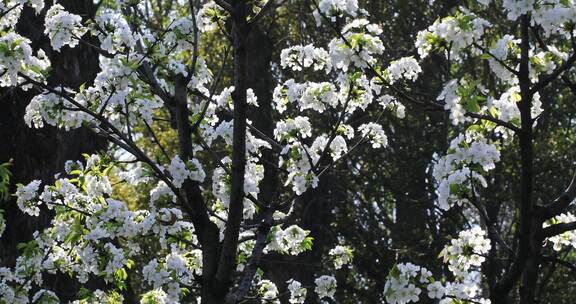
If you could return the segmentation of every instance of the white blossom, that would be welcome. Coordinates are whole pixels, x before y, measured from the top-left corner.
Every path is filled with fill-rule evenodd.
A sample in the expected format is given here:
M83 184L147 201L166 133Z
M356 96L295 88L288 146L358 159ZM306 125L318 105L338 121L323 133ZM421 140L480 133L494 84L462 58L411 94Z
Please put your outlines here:
M318 5L320 12L330 19L331 23L337 21L337 17L342 17L346 15L357 17L359 9L357 0L321 0ZM315 11L314 17L318 26L321 22L319 14Z
M377 148L386 147L388 144L388 140L386 135L383 130L382 126L376 123L368 123L362 125L358 128L361 133L363 137L367 137L371 142L373 148Z
M258 293L263 301L263 303L280 303L280 302L278 298L278 290L276 286L272 281L268 280L262 280L257 283Z
M287 119L276 123L276 127L274 131L274 135L277 140L281 140L286 139L289 141L293 141L297 140L297 136L302 138L306 138L312 136L312 128L308 117L298 116L293 119Z
M186 179L190 178L191 180L200 182L204 181L205 177L206 176L202 166L198 160L194 158L186 163L177 155L172 159L172 160L168 169L172 177L172 181L175 187L180 188Z
M444 296L445 290L445 289L441 282L437 281L430 283L427 287L428 297L432 299L440 299Z
M365 19L356 19L343 27L342 32L345 39L346 37L346 42L339 38L333 39L329 44L329 53L331 58L332 64L335 69L347 72L351 65L361 68L367 68L369 64L375 63L375 56L382 54L384 50L384 45L378 36L383 32L377 25L371 24Z
M481 173L490 171L495 168L495 163L500 160L500 153L495 145L490 143L485 139L475 139L469 136L461 135L451 141L450 146L450 153L443 157L435 161L433 168L433 176L437 184L437 201L439 208L446 210L450 209L454 203L461 204L467 200L458 197L458 191L471 191L471 187L470 182L474 181L487 188L487 183ZM473 169L475 164L479 165L482 171L478 172Z
M309 44L304 46L300 45L290 47L282 50L280 56L282 68L289 68L293 71L302 71L303 69L313 67L314 71L326 70L327 73L331 68L331 64L330 57L327 51L322 48L318 48L311 44Z
M197 25L200 32L208 32L217 29L217 23L224 18L224 12L222 8L216 4L216 2L209 0L203 6L198 12L196 17L197 21Z
M316 286L315 287L315 291L320 299L325 298L329 298L333 299L336 291L337 286L337 282L335 278L333 276L323 275L317 278L316 278L314 282Z
M535 3L535 0L503 0L503 6L508 12L507 16L509 20L515 20L521 16L531 11Z
M14 32L10 32L0 35L0 65L0 87L6 87L18 85L24 82L24 78L18 76L18 73L23 73L37 81L44 82L44 76L38 72L44 72L50 66L50 62L43 50L39 50L36 56L33 55L33 51L30 45L31 41ZM22 90L28 90L32 85L22 85Z
M126 48L131 48L135 46L138 37L133 34L128 23L121 13L111 10L103 10L96 16L95 21L97 27L93 27L90 32L99 38L101 48L112 54L123 51Z
M289 302L291 304L303 304L305 301L307 293L307 289L303 287L301 283L295 280L290 279L287 283L289 283L287 287L290 293L290 297Z
M452 239L450 244L443 249L439 257L443 259L445 263L448 263L449 270L453 272L455 276L466 277L471 267L480 267L485 260L485 256L491 248L490 240L486 238L486 232L478 226L474 226L473 228L466 230L460 232L457 239Z
M416 60L412 57L405 57L398 60L392 61L389 66L386 70L386 75L391 85L392 84L401 79L406 79L414 81L417 79L418 75L422 70L420 66Z
M64 7L59 4L53 4L47 12L44 27L45 25L45 33L49 36L52 48L57 51L59 51L63 45L69 45L72 49L79 43L79 39L83 36L86 30L81 23L82 19L79 15L72 14L64 10Z
M311 248L307 247L307 246L311 245L310 240L308 237L310 231L302 229L296 225L293 225L284 229L278 226L273 227L271 232L272 238L271 242L267 245L264 251L267 252L272 251L276 251L287 254L292 255L297 255Z
M566 231L566 232L550 237L546 240L552 242L554 251L559 251L568 246L576 247L576 231ZM576 216L569 212L566 212L555 217L548 222L543 223L543 227L547 227L554 224L558 224L576 222Z
M17 198L17 204L19 208L22 212L26 213L32 216L39 216L40 210L38 206L42 203L37 200L38 191L41 183L42 182L38 180L34 180L26 185L19 185L16 191L15 195Z
M434 50L444 43L450 46L449 58L460 58L459 52L477 41L483 36L485 29L492 25L486 20L469 13L453 17L451 16L438 20L426 30L418 32L417 36L416 45L419 55L423 58L428 56L430 52Z
M343 265L347 265L348 264L352 261L353 257L353 251L350 247L338 245L329 251L329 255L331 256L334 266L337 269L341 269Z
M391 271L385 284L384 293L387 302L393 304L404 304L412 302L418 302L422 289L416 286L430 281L431 273L426 268L415 265L411 263L402 263L394 266Z

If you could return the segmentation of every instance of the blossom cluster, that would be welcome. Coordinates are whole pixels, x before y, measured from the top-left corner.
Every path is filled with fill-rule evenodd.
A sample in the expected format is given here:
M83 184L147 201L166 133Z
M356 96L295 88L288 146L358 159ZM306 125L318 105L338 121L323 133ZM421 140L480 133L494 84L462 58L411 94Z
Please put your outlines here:
M481 276L479 272L473 269L478 269L484 261L483 255L487 254L491 247L490 242L485 237L485 233L480 227L476 226L470 229L460 232L459 237L455 239L443 249L440 256L455 276L454 281L439 281L434 279L431 272L423 267L408 263L397 264L391 269L385 285L384 294L387 303L398 304L417 303L420 299L421 294L425 294L429 299L438 299L442 303L452 303L456 300L471 301L477 303L490 304L489 300L480 297L480 284Z
M218 26L218 22L224 20L226 16L224 10L213 1L207 1L198 12L196 17L197 21L198 30L202 32L207 32L214 31Z
M25 79L18 75L21 73L37 81L44 82L45 78L43 73L50 67L50 62L43 50L39 50L34 56L33 51L30 45L31 41L14 32L10 32L0 36L0 87L9 87L24 83ZM21 87L25 90L30 89L30 85L24 85Z
M389 67L386 69L385 74L387 77L390 84L394 83L400 79L409 79L413 81L417 79L418 75L422 72L422 70L416 59L412 57L405 57L391 62Z
M305 301L307 293L307 289L303 287L301 283L295 280L292 279L287 282L288 284L287 288L290 293L290 297L289 302L291 304L303 304Z
M311 249L312 243L312 237L309 237L310 231L303 229L296 225L293 225L283 229L279 226L275 226L270 233L271 239L264 251L266 252L275 251L291 255L297 255L307 250Z
M341 17L345 14L356 17L359 9L357 0L321 0L318 5L321 13L322 13L333 22L336 21L337 17Z
M148 210L129 210L126 203L110 198L112 189L108 174L112 168L96 155L87 157L86 165L70 163L68 172L75 178L60 178L52 185L45 185L42 191L40 181L33 181L26 185L19 185L16 194L18 207L24 212L31 215L38 215L41 205L54 210L56 214L50 227L41 232L35 233L33 240L23 245L24 254L19 257L13 270L6 268L0 269L0 297L12 303L28 303L27 291L34 286L43 286L44 274L60 271L74 275L80 282L85 283L93 276L98 276L109 282L120 286L125 283L127 270L135 266L133 259L143 254L142 248L143 242L155 242L166 251L161 252L141 269L145 281L155 289L142 295L142 300L165 297L170 303L180 302L181 288L195 285L193 273L202 274L201 251L186 245L195 243L192 224L183 220L182 212L178 209L161 207L157 200ZM43 298L59 302L51 291L46 290L35 295L35 299ZM90 297L94 296L100 291L94 291ZM16 287L22 283L22 289ZM115 296L110 294L102 298ZM122 239L122 246L117 242Z
M449 270L453 272L456 277L464 277L468 274L471 267L480 267L485 260L485 257L491 248L490 242L486 237L486 233L478 226L474 226L473 228L459 232L458 238L452 240L450 244L445 247L439 256L448 266Z
M1 2L0 3L0 14L3 18L0 18L0 30L13 29L16 25L21 15L24 4L34 9L35 13L38 14L42 11L45 5L44 0L6 0Z
M63 45L69 45L72 49L79 43L79 39L86 33L87 29L81 24L82 18L78 15L72 14L63 9L65 8L59 4L55 4L49 8L46 14L45 25L45 34L47 34L50 39L51 45L54 50L59 51Z
M269 280L263 280L259 281L256 287L259 295L263 303L275 304L279 304L280 302L278 298L278 294L279 294L277 286L271 281Z
M63 110L63 108L73 109L77 106L59 94L66 94L66 96L75 93L69 89L65 89L63 93L58 94L50 92L44 92L44 94L36 95L27 106L24 118L24 120L29 127L42 128L46 122L49 125L63 128L67 130L74 129L81 127L84 123L93 121L92 117L86 113L78 110Z
M485 30L492 25L486 20L469 13L461 13L455 16L446 17L437 21L427 29L418 33L416 43L419 55L424 58L428 56L430 52L439 49L450 46L448 50L450 58L459 58L459 52L480 39L484 34Z
M329 51L333 67L346 72L352 67L367 68L376 62L376 56L382 54L384 50L384 46L381 40L378 36L382 33L382 29L378 25L372 24L367 19L355 19L342 28L342 38L334 38L329 44Z
M329 298L334 299L335 291L336 293L337 283L336 279L332 276L327 275L323 275L317 278L316 278L314 282L316 286L315 287L315 291L320 299L327 298Z
M419 296L422 292L422 288L416 287L428 283L431 279L432 273L427 270L426 268L415 265L411 263L402 263L394 266L391 270L384 288L384 295L388 303L395 304L403 304L412 302L416 302L419 300Z
M334 267L337 269L341 269L342 267L343 266L348 264L352 262L353 256L353 251L350 247L338 245L329 251L329 255L331 256L333 263Z
M520 116L520 112L517 105L521 101L520 92L520 88L517 86L512 86L497 99L491 100L491 103L496 111L495 113L497 117L503 121L519 124L521 120ZM537 118L543 111L539 93L535 93L533 97L532 102L531 114L532 118Z
M280 304L279 296L280 296L277 286L270 280L265 279L259 281L256 285L256 291L262 303L271 304ZM337 286L337 281L333 276L323 275L315 279L314 283L315 285L314 291L320 299L334 299ZM290 304L302 304L305 302L308 291L308 289L302 286L302 284L298 281L291 279L286 282L288 284L287 288L290 294L289 301Z
M172 181L174 185L179 189L187 178L188 179L199 182L203 182L206 176L202 166L198 160L194 158L192 160L185 162L178 156L175 156L172 160L168 169L173 179Z
M90 29L92 34L99 38L100 44L100 48L111 54L124 51L127 48L131 48L135 46L138 37L133 34L128 23L122 14L112 10L106 10L101 12L96 16L94 25Z
M282 50L281 55L281 66L284 68L290 68L293 72L302 71L303 69L313 67L314 71L324 70L328 73L331 69L331 64L328 52L322 48L313 47L312 43L304 46L300 45L290 47Z
M576 231L568 231L561 234L550 237L546 240L553 244L553 248L555 251L559 251L566 247L570 246L572 247L576 247ZM557 216L553 218L549 221L544 223L543 228L556 224L576 222L576 216L569 212L567 212Z
M487 182L482 174L495 168L495 163L500 160L500 153L495 145L489 142L484 138L479 138L475 139L473 135L461 135L451 141L448 154L435 161L433 168L433 175L437 185L436 193L438 207L444 210L450 209L454 203L460 205L469 201L470 195L475 195L473 186L476 182L483 187L487 187Z

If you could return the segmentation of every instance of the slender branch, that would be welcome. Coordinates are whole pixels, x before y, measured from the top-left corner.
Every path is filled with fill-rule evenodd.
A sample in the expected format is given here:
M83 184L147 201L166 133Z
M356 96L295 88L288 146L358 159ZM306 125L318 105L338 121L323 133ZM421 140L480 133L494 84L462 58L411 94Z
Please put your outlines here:
M310 163L313 172L316 174L316 172L325 157L327 157L330 146L334 139L336 138L338 129L340 126L345 116L348 105L351 100L352 96L353 87L353 83L350 83L348 92L347 97L340 114L338 120L333 128L331 135L324 148L319 158L316 163L317 164Z
M501 236L495 229L493 221L490 221L490 217L489 217L485 207L480 202L476 193L475 185L472 176L471 172L469 178L471 188L472 196L470 201L472 204L478 211L486 227L493 236L495 236L497 242L510 254L514 253L512 249L507 245Z
M199 127L201 123L204 118L210 103L211 103L213 97L218 84L222 77L225 66L227 62L229 51L230 50L226 49L222 65L210 90L210 94L205 102L205 103L201 111L199 116L194 124L193 123L192 129L193 134Z
M116 143L119 143L130 149L126 150L144 162L147 163L160 179L166 183L178 198L182 205L186 206L184 198L180 195L178 190L172 183L169 177L159 168L157 164L148 157L135 143L130 140L103 116L94 112L77 102L69 96L51 87L40 82L36 81L24 74L19 73L19 75L36 86L65 99L84 112L94 118L119 138Z
M244 298L250 289L255 275L260 263L266 243L267 238L272 226L274 209L267 209L264 213L264 219L258 228L255 245L254 245L249 263L245 266L244 274L236 290L229 293L226 297L226 303L235 303Z
M475 42L472 45L479 49L492 58L505 68L512 73L517 76L519 75L519 71L516 70L507 65L504 61L493 54L488 50L482 46Z
M13 10L17 8L17 7L21 5L21 3L18 3L14 5L0 14L0 18L2 18L12 11Z
M275 1L273 0L268 0L266 3L258 13L254 17L249 20L249 24L253 24L258 22L266 13L269 8L273 5Z
M469 112L466 112L465 115L466 116L473 118L477 118L477 119L490 121L496 124L497 125L505 127L517 133L520 132L520 128L509 122L504 121L500 119L487 115Z
M239 1L235 7L238 9L238 14L233 14L232 28L234 59L234 91L231 93L234 106L233 122L233 132L230 197L228 220L224 234L224 238L220 257L216 274L216 280L220 282L225 286L231 283L231 275L236 264L236 256L238 244L238 238L243 215L244 187L245 179L246 157L247 110L248 110L247 99L247 51L246 39L249 32L249 28L246 22L246 4Z
M537 208L537 213L541 219L546 220L558 215L565 211L572 202L576 197L576 174L575 172L569 185L562 194L555 199L551 204Z
M555 257L545 256L544 257L543 255L542 260L547 262L556 263L567 268L574 273L576 273L576 265L572 263L565 261Z
M324 168L323 169L317 176L319 178L329 169L335 165L338 162L345 159L348 156L361 144L366 141L364 140L369 136L369 132L368 132L362 136L351 148L338 159L334 161L333 161ZM378 115L375 121L377 123L379 122L383 115L384 111L383 109Z
M530 90L530 94L531 96L544 88L553 81L557 79L559 75L560 75L566 71L568 71L576 62L576 51L575 51L568 60L565 61L562 65L549 75L545 78L539 80Z
M576 229L576 221L573 222L563 223L561 223L552 225L542 229L538 236L541 240L561 234Z
M234 8L225 0L215 0L216 3L231 14L234 14L235 12Z
M167 160L170 160L170 158L166 151L164 147L160 142L152 128L146 121L147 120L143 120L144 123L148 131L149 131L152 136L153 140L160 149L163 154Z
M186 84L187 86L195 73L196 75L196 68L197 62L199 55L198 45L199 37L199 30L197 24L196 15L194 7L193 0L188 0L189 5L190 13L193 25L193 55L191 69L187 78L186 79Z

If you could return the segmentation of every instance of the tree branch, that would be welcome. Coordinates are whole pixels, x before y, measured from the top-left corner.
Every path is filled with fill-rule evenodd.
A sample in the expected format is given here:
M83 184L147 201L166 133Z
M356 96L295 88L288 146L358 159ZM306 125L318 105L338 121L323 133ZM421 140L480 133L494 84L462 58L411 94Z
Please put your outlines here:
M234 14L235 12L234 8L225 0L215 0L216 3L231 14Z
M246 22L246 4L239 3L236 8L239 11L237 15L233 15L232 28L234 59L234 81L235 89L232 94L232 98L234 105L234 112L232 154L232 161L230 198L228 218L217 271L216 276L216 280L225 287L227 288L231 282L231 274L236 264L236 257L240 228L243 215L244 187L246 159L247 100L247 81L246 77L247 65L247 53L246 38L249 32L249 28Z
M558 68L552 73L545 78L539 80L530 90L530 94L531 96L544 88L553 81L557 79L559 75L568 70L573 66L576 61L576 50L567 61L566 61Z
M263 255L263 251L266 245L266 240L272 226L274 209L269 208L264 213L264 220L259 226L256 238L256 242L253 248L251 257L249 263L245 266L244 274L240 282L238 287L235 291L231 291L226 297L226 303L233 304L244 298L250 289L261 259Z
M473 45L482 51L486 54L487 54L505 68L512 73L517 76L519 75L519 71L516 70L507 65L504 61L497 57L488 50L482 46L475 42Z
M576 199L576 172L572 178L571 182L564 192L559 196L551 203L549 205L543 206L538 207L536 211L538 215L541 219L546 220L554 217L560 214L565 211L574 199Z
M268 0L266 3L258 13L254 17L250 19L249 24L253 24L257 22L265 15L267 10L274 4L274 0Z
M505 127L515 132L520 132L520 128L509 122L504 121L500 119L487 115L470 112L466 112L465 115L466 116L473 118L490 121L496 124L497 125Z
M576 220L575 222L561 223L552 225L542 229L538 236L541 240L561 234L576 229Z

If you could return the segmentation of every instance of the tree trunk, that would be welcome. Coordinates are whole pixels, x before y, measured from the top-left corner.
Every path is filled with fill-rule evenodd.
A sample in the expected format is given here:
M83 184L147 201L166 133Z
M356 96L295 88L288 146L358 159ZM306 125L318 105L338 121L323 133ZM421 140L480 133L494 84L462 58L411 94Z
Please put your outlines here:
M26 107L35 94L32 90L25 92L19 89L3 88L0 92L0 108L0 139L0 163L13 159L11 192L15 192L15 184L20 183L25 184L37 178L47 184L54 182L54 175L63 171L65 161L71 159L80 159L82 153L89 153L104 147L103 141L99 140L88 130L82 128L68 132L50 127L39 129L31 129L24 122L23 118ZM90 85L99 70L97 51L82 44L73 49L66 47L59 52L51 51L48 39L43 33L44 14L36 15L31 8L25 7L16 28L18 32L31 40L33 49L44 49L52 64L52 69L47 83L58 88L60 85L76 89L83 83ZM0 240L0 266L13 266L18 255L17 244L31 240L33 231L40 231L48 225L52 216L48 210L43 210L39 217L31 217L24 214L16 207L15 198L3 203L6 214L7 228ZM67 302L75 295L79 285L65 275L55 275L44 281L51 282L50 286L60 297L62 301ZM96 11L93 1L62 0L58 2L71 12L82 16L93 17ZM48 8L51 3L45 3Z

